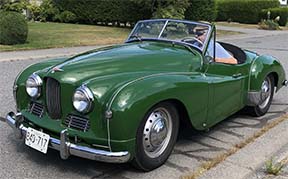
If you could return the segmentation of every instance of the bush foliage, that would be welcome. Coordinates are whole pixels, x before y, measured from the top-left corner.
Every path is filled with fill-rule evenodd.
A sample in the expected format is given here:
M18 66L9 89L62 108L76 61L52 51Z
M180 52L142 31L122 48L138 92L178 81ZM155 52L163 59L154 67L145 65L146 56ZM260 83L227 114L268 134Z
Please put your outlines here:
M278 8L274 8L262 10L260 16L261 19L267 19L267 14L269 10L271 14L270 13L270 18L273 19L275 19L278 15L280 18L279 22L278 22L280 26L286 26L288 19L288 7L280 7Z
M0 13L0 44L8 45L19 44L25 43L27 39L28 29L27 23L23 15L16 12L3 11L1 12Z
M153 5L151 5L154 11L152 15L153 15L153 18L166 18L183 19L185 16L185 12L190 3L189 4L189 0L166 0L164 1L155 1Z
M142 6L134 0L108 0L110 1L104 0L90 1L68 0L63 0L59 1L55 0L54 1L59 9L65 11L69 11L76 15L77 22L82 23L91 24L95 24L99 22L103 22L105 24L110 23L114 23L118 24L121 23L134 23L141 19L146 19L151 18L151 7Z
M278 0L227 0L217 0L217 13L218 11L217 21L224 21L231 20L237 22L244 23L248 23L255 24L259 22L259 16L262 10L265 9L270 8L279 7L280 4Z
M216 6L216 4L214 0L204 0L206 1L200 0L190 0L190 5L187 9L185 13L185 18L189 20L199 21L200 20L206 21L210 21L210 22L215 20L217 15Z

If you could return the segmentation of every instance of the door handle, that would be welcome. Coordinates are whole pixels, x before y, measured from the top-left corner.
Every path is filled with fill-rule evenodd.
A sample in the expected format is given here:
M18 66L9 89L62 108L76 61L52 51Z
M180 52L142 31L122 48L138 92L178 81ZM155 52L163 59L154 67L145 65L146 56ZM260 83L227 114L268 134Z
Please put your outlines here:
M242 73L236 73L238 74L233 74L232 77L234 78L238 78L242 76Z

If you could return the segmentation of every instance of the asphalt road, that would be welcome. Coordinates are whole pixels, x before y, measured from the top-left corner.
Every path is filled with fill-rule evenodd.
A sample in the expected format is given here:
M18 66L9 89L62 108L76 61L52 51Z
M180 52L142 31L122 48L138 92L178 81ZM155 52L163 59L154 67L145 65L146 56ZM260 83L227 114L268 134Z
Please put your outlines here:
M259 130L266 124L288 111L288 88L285 88L275 95L271 108L268 114L260 118L253 118L244 114L237 114L225 120L207 132L184 131L179 138L176 147L168 161L160 168L148 173L143 173L136 170L128 164L109 164L92 161L75 157L71 157L65 161L60 159L59 153L53 150L49 150L47 155L42 154L24 145L22 141L16 140L10 127L6 124L0 122L0 174L1 178L118 178L122 179L133 178L177 178L190 173L197 169L202 163L213 158L226 151L234 145L239 143ZM230 39L229 41L242 47L259 52L261 54L270 54L278 58L282 62L288 74L288 32L282 35L240 39L236 40ZM0 100L1 104L0 109L0 115L5 116L7 112L14 110L14 103L12 93L12 86L14 79L19 72L27 66L40 60L24 60L22 61L8 61L0 62L0 81L1 87Z

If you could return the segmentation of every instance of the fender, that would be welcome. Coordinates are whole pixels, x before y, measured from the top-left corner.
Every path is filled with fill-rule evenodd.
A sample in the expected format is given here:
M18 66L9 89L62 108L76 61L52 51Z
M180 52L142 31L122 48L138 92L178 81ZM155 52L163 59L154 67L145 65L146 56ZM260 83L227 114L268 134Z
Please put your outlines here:
M58 58L56 59L52 59L42 62L38 62L40 63L33 64L27 67L22 71L18 74L15 80L15 82L19 85L20 85L26 82L27 78L34 72L38 72L42 73L47 71L48 68L62 62L66 60L68 58ZM41 75L40 73L39 75Z
M277 91L283 86L283 82L285 79L285 72L283 68L276 58L275 58L271 56L262 55L264 56L260 56L253 61L251 67L250 72L250 76L248 92L251 91L260 91L262 83L266 76L272 73L275 75L275 85L277 89Z
M112 111L113 114L109 120L110 129L111 135L110 133L111 140L127 140L135 138L137 129L141 121L148 110L159 102L166 100L177 100L184 104L186 108L192 124L195 128L201 129L203 121L205 121L207 113L207 108L209 96L208 95L208 85L207 78L200 73L186 72L188 73L168 73L152 75L136 80L125 85L119 91L115 93L108 106L108 110Z
M13 87L13 91L15 100L18 98L15 96L20 96L22 97L21 100L17 100L16 103L17 109L18 111L18 108L22 109L26 107L29 102L30 98L26 95L26 81L31 74L35 72L39 74L40 76L44 73L52 66L65 60L67 58L56 58L58 59L53 59L46 61L34 64L33 64L29 66L19 73L15 79Z

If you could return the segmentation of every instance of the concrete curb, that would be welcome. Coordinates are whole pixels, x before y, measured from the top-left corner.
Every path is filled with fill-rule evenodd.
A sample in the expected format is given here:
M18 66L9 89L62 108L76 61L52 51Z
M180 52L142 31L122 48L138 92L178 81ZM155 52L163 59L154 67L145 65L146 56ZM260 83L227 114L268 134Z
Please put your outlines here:
M206 172L200 177L197 179L232 179L230 178L237 179L245 179L249 176L253 175L254 172L259 168L270 158L278 151L284 146L288 143L287 139L288 133L288 121L287 119L282 122L273 128L257 139L252 143L248 145L234 154L230 156L224 161L219 164L215 167Z

